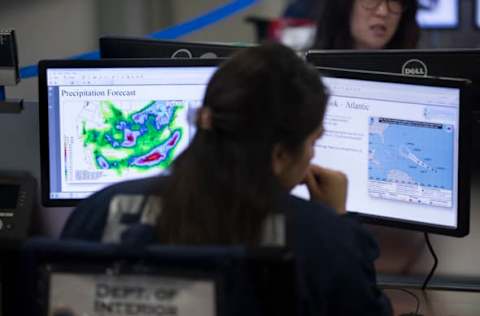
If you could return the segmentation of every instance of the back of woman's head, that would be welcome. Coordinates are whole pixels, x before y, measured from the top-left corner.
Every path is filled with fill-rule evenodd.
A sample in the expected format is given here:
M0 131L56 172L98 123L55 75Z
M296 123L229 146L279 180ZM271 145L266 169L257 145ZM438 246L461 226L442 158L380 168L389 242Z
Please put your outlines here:
M318 5L315 8L316 16L312 17L317 21L317 33L314 48L321 49L354 49L354 40L351 33L351 28L352 14L355 1L362 1L360 0L326 0L324 1L318 1ZM402 4L404 9L395 33L389 42L382 48L391 49L409 49L416 48L419 38L420 30L416 19L416 15L418 8L417 0L399 0Z
M245 146L254 144L265 148L264 153L270 155L271 146L276 143L282 143L292 149L300 145L308 133L315 129L319 124L323 115L324 89L317 72L305 64L290 48L277 44L272 43L254 48L246 49L235 56L228 62L224 64L211 80L208 86L204 100L204 106L210 109L212 113L212 133L238 145Z
M324 89L317 72L305 64L292 50L278 44L266 44L261 46L242 50L219 68L209 83L200 114L200 118L209 120L207 124L200 122L197 132L189 148L175 161L166 194L164 194L163 213L159 220L159 236L161 241L169 243L208 243L221 244L244 243L254 245L259 241L262 224L269 212L273 211L279 184L272 170L273 146L280 144L293 154L301 150L306 137L319 127L323 119L326 100Z

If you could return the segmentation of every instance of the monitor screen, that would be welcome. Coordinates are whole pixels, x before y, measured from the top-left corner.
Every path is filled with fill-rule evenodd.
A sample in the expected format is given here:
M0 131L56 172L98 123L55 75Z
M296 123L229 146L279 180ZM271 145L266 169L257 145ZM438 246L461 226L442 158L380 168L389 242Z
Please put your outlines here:
M475 0L475 9L474 14L475 24L477 28L480 28L480 0Z
M416 84L411 81L420 81L425 78L409 78L410 82L402 82L382 81L380 75L367 79L333 77L327 72L322 80L330 92L330 97L324 122L325 134L316 144L313 163L344 172L348 178L348 189L347 210L378 222L414 224L419 228L426 225L454 232L459 226L459 209L464 206L459 200L460 132L460 88L448 86L433 82L429 84ZM293 193L301 197L308 198L308 192L305 186L298 186Z
M44 203L64 202L71 205L108 185L125 180L150 176L166 171L175 157L179 155L189 144L195 131L194 112L201 104L207 83L216 69L213 61L208 65L195 65L182 62L186 66L158 65L147 65L135 67L121 67L121 61L107 63L100 61L80 62L76 61L64 66L46 66L43 70L44 78L43 89L48 91L47 97L41 103L42 155L49 158L41 160L46 164L42 168L43 175Z
M420 0L418 1L420 8L417 14L417 21L421 28L457 28L459 25L459 0Z

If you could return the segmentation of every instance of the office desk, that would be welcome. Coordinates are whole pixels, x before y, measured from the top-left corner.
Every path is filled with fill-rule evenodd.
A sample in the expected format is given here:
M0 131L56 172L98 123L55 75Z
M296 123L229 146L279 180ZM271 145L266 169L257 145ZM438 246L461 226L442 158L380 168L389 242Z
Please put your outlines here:
M480 292L455 291L437 290L428 290L424 292L418 289L407 289L417 296L420 301L420 307L419 314L426 316L476 316L480 315ZM410 295L404 292L394 289L384 287L384 291L391 301L394 309L394 316L414 312L416 307L416 300Z

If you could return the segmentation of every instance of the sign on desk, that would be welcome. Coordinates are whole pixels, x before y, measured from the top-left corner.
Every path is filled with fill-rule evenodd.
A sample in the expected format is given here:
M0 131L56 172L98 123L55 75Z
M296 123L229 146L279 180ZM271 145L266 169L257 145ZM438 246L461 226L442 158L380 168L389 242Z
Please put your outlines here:
M175 277L166 277L139 275L118 275L112 276L101 274L86 274L52 273L50 278L49 311L49 316L111 316L115 315L156 316L185 316L189 315L208 316L216 316L215 291L215 282L207 280L192 280Z

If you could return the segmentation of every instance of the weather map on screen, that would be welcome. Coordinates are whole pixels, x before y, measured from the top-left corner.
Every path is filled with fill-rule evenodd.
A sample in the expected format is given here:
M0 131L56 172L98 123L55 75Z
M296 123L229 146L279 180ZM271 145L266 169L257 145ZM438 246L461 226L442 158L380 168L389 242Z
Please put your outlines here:
M414 203L448 207L452 207L453 191L453 149L454 144L453 125L403 120L380 117L371 117L369 127L369 158L368 163L369 175L368 190L370 196ZM439 142L444 146L438 146Z
M167 170L176 156L185 149L189 142L193 127L188 123L188 112L200 105L201 100L122 100L90 99L85 101L69 100L64 100L62 107L65 113L60 117L61 135L63 142L63 174L65 183L69 184L78 183L108 183L143 176L147 176ZM62 93L67 89L63 88Z
M132 68L126 69L104 68L57 70L49 70L50 137L50 154L52 198L84 198L104 187L116 182L155 175L167 171L176 157L189 145L195 132L194 117L196 109L201 106L206 84L216 67L198 67L194 69L178 67L180 68Z
M114 170L120 175L130 169L147 170L155 167L166 169L171 164L176 150L184 143L184 135L188 126L183 118L188 108L188 101L168 100L154 100L143 102L114 102L113 101L87 102L80 115L78 120L80 124L77 129L82 138L86 151L87 160L94 161L94 170Z

